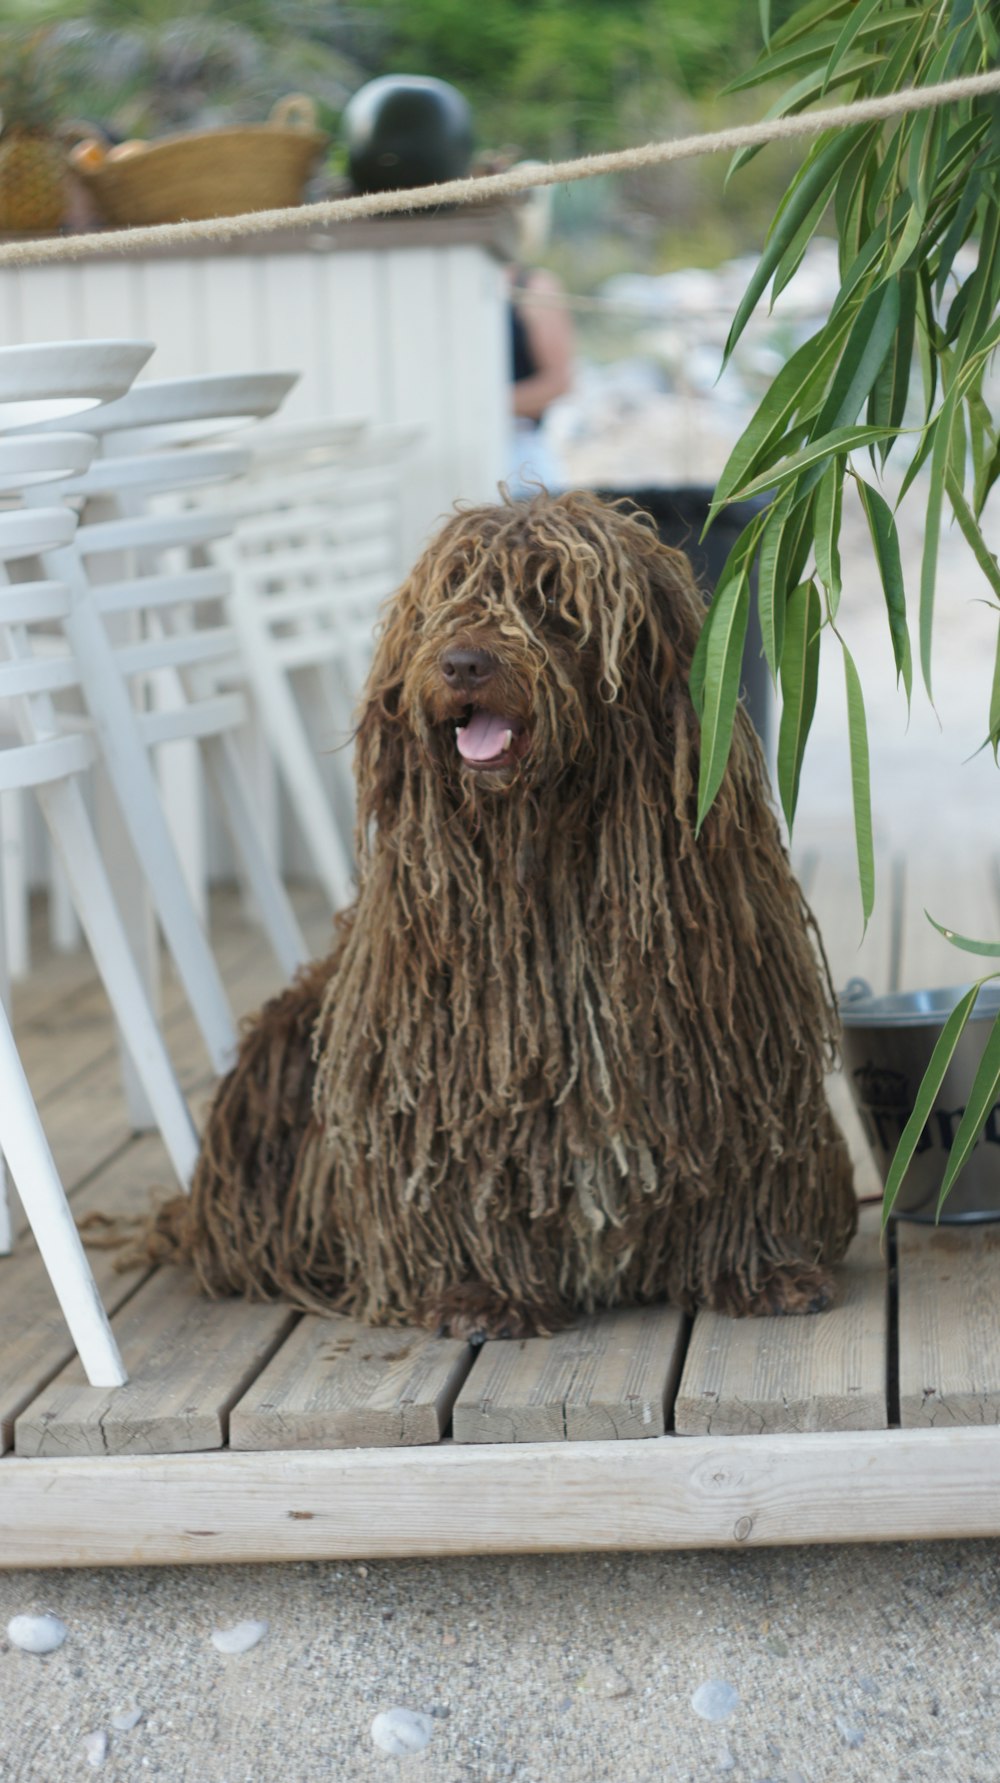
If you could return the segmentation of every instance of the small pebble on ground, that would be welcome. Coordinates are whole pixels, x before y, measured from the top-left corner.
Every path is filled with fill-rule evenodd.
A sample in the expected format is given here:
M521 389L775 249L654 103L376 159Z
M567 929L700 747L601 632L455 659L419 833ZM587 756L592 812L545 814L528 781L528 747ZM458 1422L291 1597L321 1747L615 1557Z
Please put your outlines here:
M729 1718L739 1704L739 1694L726 1680L709 1680L697 1688L691 1699L691 1707L700 1718L712 1722L720 1722Z
M23 1651L38 1654L48 1654L60 1648L67 1637L67 1628L58 1617L50 1613L38 1615L16 1615L7 1624L7 1634L12 1644Z
M434 1728L434 1719L429 1715L399 1707L394 1707L375 1716L371 1729L371 1738L377 1749L391 1756L400 1757L420 1752L427 1746Z
M245 1620L227 1629L216 1629L211 1636L212 1645L221 1653L228 1655L241 1655L256 1646L268 1631L268 1621Z
M111 1726L115 1731L122 1732L132 1731L136 1727L143 1717L143 1708L134 1705L129 1708L113 1714L111 1718Z
M104 1764L108 1754L108 1737L106 1732L102 1729L93 1731L85 1736L83 1743L84 1754L89 1765L94 1768L98 1768Z

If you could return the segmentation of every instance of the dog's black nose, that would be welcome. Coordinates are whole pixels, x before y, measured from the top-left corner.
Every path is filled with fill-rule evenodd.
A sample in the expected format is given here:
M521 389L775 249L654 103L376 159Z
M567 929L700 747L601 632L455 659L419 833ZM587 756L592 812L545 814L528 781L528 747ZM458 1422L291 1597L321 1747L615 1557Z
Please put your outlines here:
M475 693L485 686L496 670L496 659L487 651L482 649L453 647L444 652L440 659L440 667L443 677L450 687L464 692Z

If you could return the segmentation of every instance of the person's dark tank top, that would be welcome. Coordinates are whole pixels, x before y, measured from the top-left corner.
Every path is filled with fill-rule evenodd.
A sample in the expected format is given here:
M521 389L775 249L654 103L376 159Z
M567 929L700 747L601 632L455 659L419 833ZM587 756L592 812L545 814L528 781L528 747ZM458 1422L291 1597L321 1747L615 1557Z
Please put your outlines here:
M531 350L530 342L523 317L513 300L510 305L511 377L513 382L517 383L535 375L538 367ZM515 293L525 288L528 274L519 269L514 279L512 288ZM539 423L535 419L531 424L537 427Z

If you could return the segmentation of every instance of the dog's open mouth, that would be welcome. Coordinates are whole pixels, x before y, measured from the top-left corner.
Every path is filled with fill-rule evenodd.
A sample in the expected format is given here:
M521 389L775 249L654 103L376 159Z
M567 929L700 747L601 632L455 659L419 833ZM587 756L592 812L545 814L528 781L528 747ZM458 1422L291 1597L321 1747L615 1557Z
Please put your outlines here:
M522 720L507 714L495 712L470 705L455 723L456 742L460 754L467 765L476 770L495 770L514 765L525 753L529 740L529 733Z

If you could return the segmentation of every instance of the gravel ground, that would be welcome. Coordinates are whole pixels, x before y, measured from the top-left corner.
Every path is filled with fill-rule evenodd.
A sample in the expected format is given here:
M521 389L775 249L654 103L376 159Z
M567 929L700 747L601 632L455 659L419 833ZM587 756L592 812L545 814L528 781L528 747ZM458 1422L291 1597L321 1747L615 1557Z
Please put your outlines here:
M21 1574L0 1576L0 1626L14 1613L52 1609L70 1631L60 1651L41 1659L0 1643L0 1779L42 1783L88 1774L108 1732L107 1757L96 1768L109 1780L169 1779L169 1783L359 1783L408 1775L433 1783L698 1783L721 1775L761 1783L889 1783L994 1783L1000 1772L995 1703L1000 1671L1000 1543L980 1543L720 1553L298 1566ZM396 1706L431 1717L426 1749L405 1757L385 1757L372 1743L374 1716ZM266 1618L270 1629L250 1653L225 1658L211 1647L212 1630L249 1618ZM691 1697L712 1681L727 1683L738 1700L722 1722L700 1719ZM111 1718L134 1706L144 1713L132 1731L115 1732ZM727 1698L718 1689L700 1695L702 1709Z
M172 1783L349 1783L411 1775L433 1783L697 1783L720 1775L755 1783L997 1783L1000 1773L996 1704L1000 1667L1000 1543L980 1543L665 1555L0 1575L0 1630L13 1615L51 1610L67 1624L66 1644L44 1659L0 1641L0 1781L49 1783L94 1772L127 1783L154 1776ZM868 696L879 852L914 843L981 855L997 841L997 777L987 756L961 766L981 738L991 667L989 625L960 540L947 536L942 555L937 696L941 725L918 694L909 731L889 670L881 603L863 530L852 516L845 548L844 626ZM802 791L800 840L852 845L841 670L829 650ZM645 482L651 461L668 468L677 420L663 407L661 427L647 414L642 432L613 441L594 479L629 478L638 451ZM396 1707L432 1718L425 1749L402 1758L383 1755L370 1737L374 1717ZM212 1646L212 1633L249 1619L267 1620L268 1632L248 1653L226 1657ZM910 510L903 543L911 587L919 554L919 515ZM706 1721L694 1710L726 1703L722 1682L739 1698L726 1720ZM117 1732L111 1717L142 1708L136 1727Z

